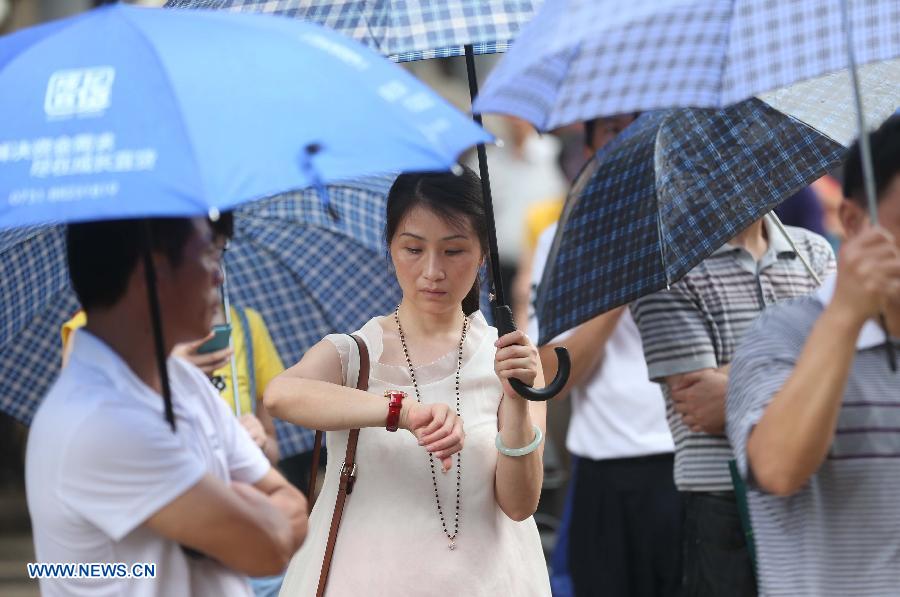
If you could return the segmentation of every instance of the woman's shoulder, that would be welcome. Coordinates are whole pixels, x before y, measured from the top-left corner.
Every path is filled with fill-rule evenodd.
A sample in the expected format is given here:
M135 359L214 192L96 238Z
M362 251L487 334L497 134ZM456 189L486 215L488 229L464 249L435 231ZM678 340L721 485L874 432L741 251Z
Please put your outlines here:
M492 345L498 338L498 332L496 328L488 323L483 313L479 310L473 313L469 316L470 326L470 331L482 337L486 340L490 340Z

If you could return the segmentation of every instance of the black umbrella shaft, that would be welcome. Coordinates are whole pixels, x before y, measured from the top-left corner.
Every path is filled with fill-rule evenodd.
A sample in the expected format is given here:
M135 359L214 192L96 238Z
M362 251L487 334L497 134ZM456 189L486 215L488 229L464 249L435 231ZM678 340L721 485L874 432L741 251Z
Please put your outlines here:
M152 248L152 232L149 222L144 222L145 245L143 253L143 259L148 298L157 364L160 376L166 421L170 424L173 432L176 428L172 403L171 390L167 368L167 357L164 346L161 313L157 289L155 270L151 256Z
M495 305L501 306L506 304L501 274L495 221L485 144L478 144L477 151L481 182L487 222L489 249L489 257ZM464 46L470 96L473 103L478 93L478 86L475 68L473 47L470 43ZM473 120L482 126L482 116L473 112Z

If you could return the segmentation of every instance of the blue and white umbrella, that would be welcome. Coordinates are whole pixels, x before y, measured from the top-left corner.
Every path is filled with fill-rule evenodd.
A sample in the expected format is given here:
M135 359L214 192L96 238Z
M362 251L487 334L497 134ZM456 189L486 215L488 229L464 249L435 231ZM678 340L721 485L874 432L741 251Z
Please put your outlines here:
M103 219L198 215L289 190L388 171L448 169L464 149L491 137L414 78L379 55L330 30L309 23L266 16L207 11L168 11L115 5L0 37L0 113L8 116L0 122L0 228ZM147 280L167 419L174 426L152 265L145 254Z
M495 67L475 103L476 111L513 114L544 130L597 117L675 107L721 108L742 100L842 71L849 92L848 57L842 18L843 2L848 2L850 22L858 64L865 65L900 58L900 4L894 0L635 0L625 3L614 0L547 0L512 48ZM814 102L834 101L834 97L816 97L817 87L806 86L795 93ZM892 107L898 105L897 67L881 73L882 78L893 76ZM852 93L839 98L841 104L852 108ZM890 111L868 118L880 122Z
M473 100L477 92L474 55L504 51L510 46L509 41L540 4L540 0L382 0L374 2L359 0L320 1L316 0L170 0L166 6L170 8L207 8L270 13L319 23L337 30L373 48L396 61L408 61L439 57L466 55L470 94ZM489 259L493 297L491 304L494 323L500 336L516 329L507 303L501 277L486 152L482 143L477 148L484 200L488 217ZM555 379L542 391L531 389L515 379L510 382L519 394L533 400L546 400L562 390L569 372L568 355L563 347L555 350L560 361ZM480 124L482 119L476 113L475 120Z
M789 196L839 164L845 147L754 98L720 110L683 108L645 113L592 159L581 172L559 222L564 234L557 234L541 281L537 306L541 343L602 313L672 284L737 234Z
M521 28L532 16L542 0L246 0L168 0L167 8L204 8L276 14L317 23L338 31L397 62L465 55L464 45L472 45L475 54L487 54L506 51Z
M390 275L387 256L382 237L386 196L393 178L379 177L327 188L331 204L326 208L315 189L282 195L245 205L235 211L235 234L226 255L231 301L260 311L284 362L297 362L304 352L328 333L357 328L374 315L390 311L398 302L400 293L394 277ZM58 373L61 360L60 326L80 308L71 288L66 267L64 226L52 226L0 231L0 319L4 323L0 335L0 410L28 425L41 400ZM312 448L312 432L276 420L280 451L284 457Z

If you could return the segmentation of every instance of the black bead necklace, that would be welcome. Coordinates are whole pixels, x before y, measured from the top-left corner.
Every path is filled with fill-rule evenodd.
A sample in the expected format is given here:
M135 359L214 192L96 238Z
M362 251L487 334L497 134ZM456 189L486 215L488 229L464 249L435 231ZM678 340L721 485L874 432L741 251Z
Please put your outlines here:
M444 533L448 539L448 548L453 551L456 546L455 539L459 532L461 485L461 453L456 453L456 468L457 472L456 489L456 501L454 529L452 535L448 530L440 500L434 461L434 456L429 453L429 460L437 509ZM455 378L456 414L461 418L460 401L460 376L463 353L463 348L468 326L468 318L464 317L462 332L458 348L458 354ZM402 347L418 402L422 402L414 371L399 317L399 304L393 313L397 325Z

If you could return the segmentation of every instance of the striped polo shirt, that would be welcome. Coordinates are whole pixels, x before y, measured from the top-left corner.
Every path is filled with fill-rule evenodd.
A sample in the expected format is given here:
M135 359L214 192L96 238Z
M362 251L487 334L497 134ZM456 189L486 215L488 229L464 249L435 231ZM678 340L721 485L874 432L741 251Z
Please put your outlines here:
M821 467L801 490L788 498L762 493L748 474L747 439L773 396L788 379L810 332L828 300L813 296L793 300L768 310L748 332L733 362L727 401L727 433L735 450L740 472L748 482L748 499L756 546L760 595L821 596L883 596L900 594L900 374L889 371L884 333L872 321L865 325L857 343L857 350L844 394L834 439ZM900 341L893 339L896 348L900 351Z
M641 333L650 379L661 383L668 376L724 366L731 362L737 345L748 328L766 306L781 300L808 294L818 286L780 231L766 218L764 222L770 247L758 262L745 248L726 244L668 288L632 302L632 313ZM675 444L675 483L680 491L729 491L733 489L728 463L734 457L726 436L691 432L674 408L667 385L661 384L666 401L667 417ZM834 251L823 237L801 228L786 227L795 244L822 280L835 269Z

